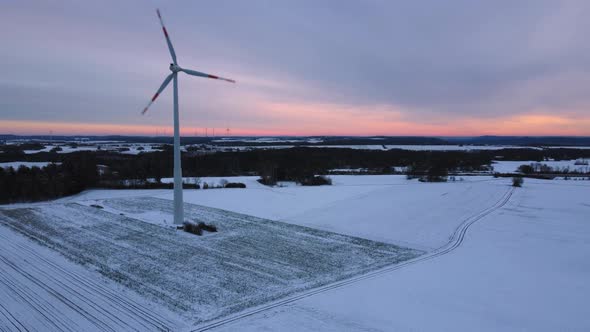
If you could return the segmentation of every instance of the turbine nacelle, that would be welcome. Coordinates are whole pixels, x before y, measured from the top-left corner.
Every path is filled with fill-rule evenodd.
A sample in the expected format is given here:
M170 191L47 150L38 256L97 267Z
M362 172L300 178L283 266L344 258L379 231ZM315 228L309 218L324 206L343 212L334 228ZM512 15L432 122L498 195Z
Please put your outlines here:
M178 73L176 72L182 71L182 68L179 66L173 63L171 63L169 67L169 69L174 73Z

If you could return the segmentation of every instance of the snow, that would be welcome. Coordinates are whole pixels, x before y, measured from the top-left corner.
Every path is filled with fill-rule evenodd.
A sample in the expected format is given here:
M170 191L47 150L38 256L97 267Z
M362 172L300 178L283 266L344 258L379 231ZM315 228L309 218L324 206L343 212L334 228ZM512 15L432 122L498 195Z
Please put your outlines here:
M234 176L232 177L183 177L183 182L188 183L192 183L196 180L200 181L201 185L205 183L209 184L210 186L215 185L219 185L223 181L245 183L259 187L263 186L256 181L261 177L257 176ZM161 181L163 183L173 183L175 178L162 178Z
M131 143L123 143L115 141L98 141L90 143L85 143L74 147L70 144L57 143L53 144L45 145L43 149L37 150L24 150L24 154L33 154L41 152L48 152L57 147L62 149L56 153L63 154L82 151L96 151L100 149L106 151L116 152L121 148L128 148L129 150L119 152L123 154L131 154L135 155L144 152L148 152L163 151L154 147L159 146L162 144Z
M334 173L349 173L353 174L357 173L368 173L370 170L367 168L337 168L335 169L331 169L327 171L331 174ZM404 166L391 166L390 169L395 172L402 173L402 172L406 172L408 167Z
M98 147L96 146L81 146L73 147L66 145L62 145L64 146L60 146L62 150L57 152L61 154L68 153L83 151L97 151Z
M374 145L307 145L301 147L316 148L343 148L369 150L386 150L397 149L417 151L465 151L488 150L513 149L533 149L540 150L543 148L529 146L495 145L387 145L383 146L378 144ZM295 145L261 145L257 146L219 146L220 149L242 150L259 149L285 149L295 147Z
M16 170L17 169L21 166L24 166L29 168L33 167L37 167L42 168L52 163L50 162L32 162L20 161L16 161L14 162L0 162L0 167L6 169L12 167ZM57 163L55 164L59 164L61 163Z
M92 190L52 202L13 205L0 209L38 216L23 223L8 222L26 232L44 232L57 251L79 257L90 267L106 265L133 281L120 288L142 295L139 299L160 313L170 310L186 318L185 322L199 322L235 317L235 322L221 325L217 331L247 331L454 330L496 331L501 330L590 330L586 305L590 290L590 262L587 258L590 248L590 181L571 181L526 179L522 188L512 189L509 179L480 176L449 183L423 183L397 175L331 175L333 186L307 187L290 184L284 187L266 187L257 182L258 177L203 177L200 181L216 184L223 180L246 183L247 189L184 190L188 217L212 222L227 229L217 234L198 237L170 230L172 190ZM374 249L352 253L346 235L427 251L425 255L394 265L386 265L363 276L352 277L345 283L331 271L318 272L315 264L302 279L279 283L291 271L317 253L326 261L338 263L342 254L348 258L352 275L363 269L358 267L376 258L360 256L370 254ZM196 291L225 280L230 284L238 282L208 265L195 275L193 263L171 253L183 249L198 256L199 263L210 262L208 250L219 250L222 260L232 264L244 260L244 249L262 250L249 268L232 270L240 281L249 279L255 271L267 271L278 279L262 277L261 290L253 291L246 285L239 295L247 301L238 305L230 287L219 292L217 300L212 300ZM255 226L256 240L241 246L243 229L250 224L281 225L272 228L272 236L264 237L266 227ZM290 253L303 249L305 261L276 251L284 246L284 241L307 241L288 247ZM343 234L344 245L337 250L325 247L335 243L320 240L333 233ZM167 273L154 279L137 271L159 271L163 264ZM51 220L46 229L31 226L31 220ZM170 308L166 295L173 298L182 310ZM187 277L193 286L188 288L177 280ZM397 259L396 254L386 254L383 259ZM0 240L0 257L7 251ZM30 245L49 251L22 237ZM80 269L100 276L86 268L75 266ZM7 230L0 221L0 233ZM92 208L92 204L99 204L104 209ZM377 242L364 242L369 248ZM87 247L73 243L88 243Z
M136 144L129 146L129 151L123 151L120 153L125 154L129 154L136 155L143 152L147 153L150 152L162 151L164 150L154 148L154 146L149 144Z
M46 203L0 209L0 227L7 226L57 251L70 259L90 267L164 307L181 315L189 322L203 322L298 292L331 283L415 257L422 252L396 246L234 213L190 204L185 204L185 217L189 220L200 221L217 226L218 232L198 236L155 224L152 219L167 215L171 221L172 201L149 197L126 197L95 200L96 207L75 203Z
M319 229L427 250L434 248L446 242L449 233L467 216L472 214L502 195L509 180L486 177L470 177L463 181L443 183L422 183L415 180L406 180L405 176L395 175L331 175L333 186L308 187L300 186L276 187L266 187L256 181L257 177L224 178L231 182L244 182L248 187L243 189L184 190L185 202L215 207L268 219L278 220ZM172 199L171 190L157 197ZM216 180L220 178L201 178L202 181ZM361 221L364 227L357 227Z
M398 149L420 151L465 151L488 150L513 149L535 149L539 150L542 148L527 146L498 145L386 145L387 149Z
M245 143L252 143L256 145L239 145L233 146L211 145L207 145L208 148L218 151L243 151L257 149L286 149L300 146L311 148L341 148L371 150L386 150L397 149L417 151L468 151L489 150L512 149L535 149L537 150L559 148L586 149L590 149L590 147L568 147L554 146L548 147L526 146L504 145L384 145L378 144L356 145L322 145L322 140L313 139L305 140L299 140L295 139L291 140L267 138L239 140L241 139L221 139L211 141L214 143L230 143L234 142ZM144 143L126 143L114 141L94 142L81 143L76 147L71 147L70 144L58 143L47 145L42 150L25 150L24 153L28 154L32 154L40 152L48 152L57 146L63 149L57 153L70 153L80 151L96 151L99 147L103 150L116 152L118 148L129 148L129 151L121 151L122 154L138 154L142 152L147 152L162 151L156 148L162 144ZM296 145L293 143L308 143L314 145ZM186 146L182 146L183 151L186 151ZM288 145L282 145L285 143L292 143ZM377 141L381 138L373 138ZM137 148L143 147L143 150ZM278 145L272 144L283 143Z
M23 152L26 154L34 154L42 152L49 152L53 149L57 147L61 148L62 150L57 152L60 153L68 153L80 151L95 151L97 150L97 146L91 145L81 145L76 147L72 147L68 144L53 144L49 145L45 145L43 149L37 150L24 150Z
M248 139L231 138L224 138L213 140L211 142L218 143L230 143L234 142L247 143L306 143L320 143L324 140L315 138L307 139L289 139L269 137L261 137L253 139L247 138Z
M180 317L164 308L149 302L120 284L105 278L96 272L67 260L54 251L40 245L0 225L0 331L79 331L130 330L177 330L185 326Z
M331 169L327 171L330 173L359 173L366 172L369 170L366 168L339 168L335 169Z
M522 165L539 164L544 164L550 167L556 171L560 171L566 168L568 168L570 172L575 171L585 173L590 173L590 166L586 165L575 165L576 160L562 160L560 161L540 161L542 162L534 161L494 161L492 165L494 172L505 173L512 173L517 172L518 167Z
M464 177L464 181L441 183L422 183L415 180L408 180L403 175L329 175L333 182L332 186L309 187L286 183L284 187L268 187L257 182L258 176L224 177L201 177L201 183L218 184L222 180L245 183L247 189L186 189L183 194L185 202L213 207L267 219L276 220L373 240L402 245L423 250L430 250L445 243L449 234L466 217L482 209L503 194L511 179L497 179L487 176ZM85 192L78 196L61 200L81 202L88 205L104 198L136 196L172 199L172 190L94 190ZM162 182L172 182L173 178L163 178ZM155 218L154 223L161 223L162 219ZM359 222L363 222L363 227L358 227ZM189 178L183 179L190 182Z
M215 146L214 148L218 150L227 151L245 151L257 149L287 149L295 147L295 145L266 145L262 146Z
M185 202L218 208L267 219L276 220L368 239L401 245L423 250L431 250L445 243L449 235L462 220L483 208L503 194L511 179L495 179L489 176L465 177L463 181L440 183L422 183L415 180L408 180L403 175L329 175L333 182L333 186L306 187L290 183L283 187L268 187L257 182L258 176L224 177L201 177L201 183L218 184L222 180L245 183L247 189L186 189L183 194ZM172 200L173 196L172 190L160 189L156 190L91 190L76 196L62 199L57 202L78 202L85 205L96 204L100 199L132 197L154 197ZM153 223L162 224L164 219L155 213ZM172 182L173 178L163 178L162 182ZM357 227L361 221L364 227Z
M542 148L549 149L590 149L590 146L545 146Z
M37 150L24 150L22 151L26 154L32 154L42 152L48 152L56 146L50 145L46 145L43 149Z
M318 331L342 331L346 330L381 331L582 331L590 330L587 300L590 293L590 262L587 257L590 250L590 223L589 182L527 180L523 188L519 188L507 204L476 223L470 228L462 245L450 253L343 287L305 298L287 305L279 306L223 326L216 331Z

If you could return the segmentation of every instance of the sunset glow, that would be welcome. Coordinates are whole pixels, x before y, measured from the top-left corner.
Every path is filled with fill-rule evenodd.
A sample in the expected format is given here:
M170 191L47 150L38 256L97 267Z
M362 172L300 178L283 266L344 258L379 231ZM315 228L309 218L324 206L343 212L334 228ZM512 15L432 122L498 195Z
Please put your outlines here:
M521 115L492 120L468 119L454 120L452 125L444 124L426 124L395 119L389 112L362 117L351 115L342 118L338 111L328 112L320 109L316 110L319 116L304 122L295 122L298 109L290 107L282 108L276 106L277 113L273 116L284 122L269 128L230 128L230 136L311 136L334 135L370 136L374 135L395 136L465 136L488 135L557 136L589 136L590 119L575 120L563 117L540 115ZM167 126L133 125L122 125L102 123L38 122L32 121L0 121L0 132L8 134L39 135L117 135L172 136L172 128ZM185 126L181 130L182 136L205 136L205 128ZM207 127L208 135L225 136L227 128Z
M189 2L161 9L167 16L167 28L178 52L183 55L180 65L237 80L236 85L179 75L181 134L204 136L205 128L224 136L228 127L232 136L276 135L395 135L434 136L521 135L590 135L590 52L585 45L590 26L585 20L579 20L580 8L574 4L558 3L508 16L501 14L502 6L483 4L467 9L458 4L442 7L425 21L421 4L411 4L401 12L392 4L350 4L349 12L362 12L363 16L351 21L347 13L332 9L318 10L312 6L291 4L282 9L270 9L262 3L236 4L227 8L215 3L197 4ZM145 116L139 114L168 73L169 57L165 42L152 7L135 3L117 4L118 10L113 12L106 5L83 3L53 4L34 6L13 2L2 7L0 25L6 44L0 51L0 134L75 135L172 135L172 101L170 88L164 91ZM206 10L197 6L205 6L209 14L196 22L189 13ZM539 26L551 26L551 31L539 30ZM298 17L309 17L309 23L302 22Z

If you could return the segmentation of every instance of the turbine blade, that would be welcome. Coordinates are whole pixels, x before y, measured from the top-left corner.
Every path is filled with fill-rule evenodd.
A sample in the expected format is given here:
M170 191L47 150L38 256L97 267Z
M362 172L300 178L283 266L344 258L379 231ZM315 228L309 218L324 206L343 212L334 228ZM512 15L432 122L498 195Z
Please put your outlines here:
M160 87L152 98L148 105L146 106L142 112L142 115L146 113L148 109L157 98L159 95L166 87L170 82L172 79L174 75L174 73L173 73L166 77L166 78Z
M190 75L195 76L209 78L213 79L217 79L225 81L232 83L236 83L235 80L221 77L204 73L188 69L182 69L180 70Z
M173 47L170 38L166 29L162 18L160 12L158 8L157 10L157 14L164 33L169 50L170 53L174 64L177 64L177 60L174 48Z

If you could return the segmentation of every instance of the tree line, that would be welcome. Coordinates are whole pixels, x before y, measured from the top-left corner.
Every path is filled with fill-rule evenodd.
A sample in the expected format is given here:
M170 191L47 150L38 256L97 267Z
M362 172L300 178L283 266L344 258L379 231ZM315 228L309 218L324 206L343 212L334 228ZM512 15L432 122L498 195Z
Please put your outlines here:
M96 165L96 159L90 154L72 155L61 164L50 164L45 167L29 167L22 166L16 169L10 167L6 169L0 167L0 203L8 203L28 201L36 201L53 199L78 193L85 189L96 185L99 178Z
M430 181L439 181L450 172L469 172L486 170L493 159L540 161L550 158L559 159L590 158L590 150L574 149L548 149L544 150L522 149L506 149L491 151L416 151L398 149L390 150L361 150L342 148L315 148L297 147L286 149L255 150L238 152L220 152L205 154L192 152L182 154L183 177L259 175L271 182L279 181L294 181L314 184L319 180L314 175L327 174L330 169L349 168L367 168L374 174L389 174L394 172L392 166L408 167L410 175L423 176ZM65 154L50 152L26 154L12 145L0 155L0 161L50 161L62 163L41 168L35 167L31 168L5 169L0 168L0 203L45 200L74 194L91 187L122 188L126 186L124 181L132 180L136 188L156 188L163 177L173 177L173 152L171 146L163 145L164 150L136 155L115 153L108 151L83 151Z

